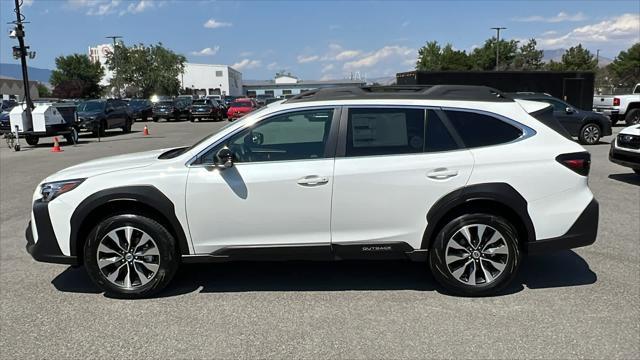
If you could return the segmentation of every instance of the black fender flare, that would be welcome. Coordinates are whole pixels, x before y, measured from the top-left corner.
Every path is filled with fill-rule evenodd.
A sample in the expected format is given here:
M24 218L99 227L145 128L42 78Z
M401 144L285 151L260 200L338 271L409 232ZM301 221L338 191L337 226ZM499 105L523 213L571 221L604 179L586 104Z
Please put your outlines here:
M91 212L99 207L108 203L121 200L138 202L144 205L151 207L156 211L163 215L168 221L175 233L180 254L185 255L189 254L189 244L183 228L176 215L174 204L162 192L152 185L139 185L137 186L127 186L111 188L99 191L87 197L77 206L72 215L70 221L71 228L70 235L70 249L71 255L76 256L79 232L83 224Z
M475 201L490 201L499 203L508 208L517 215L522 223L527 234L527 242L531 242L536 240L535 229L529 215L527 202L518 191L508 184L504 183L485 183L467 186L457 189L442 197L431 207L427 214L427 226L422 240L421 249L429 249L431 241L440 221L451 211L459 206Z

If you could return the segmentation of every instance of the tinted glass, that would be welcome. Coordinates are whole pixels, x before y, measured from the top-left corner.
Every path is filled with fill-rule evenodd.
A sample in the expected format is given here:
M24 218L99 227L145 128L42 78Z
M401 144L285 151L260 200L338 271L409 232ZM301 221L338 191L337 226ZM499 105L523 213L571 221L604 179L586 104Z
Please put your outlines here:
M535 101L540 101L548 103L552 105L554 109L554 111L560 111L564 112L568 106L568 105L560 101L552 99L535 99Z
M234 161L239 163L273 161L316 159L325 157L325 146L329 135L333 114L333 109L323 109L294 112L276 116L262 121L253 127L231 137L223 146L227 146L234 154ZM217 147L204 156L200 162L209 163L215 162L215 155L221 147Z
M435 111L429 109L427 113L426 138L425 151L430 152L445 151L459 149L458 145Z
M347 135L346 156L392 155L424 152L424 110L416 109L397 109L357 108L349 110Z
M466 147L476 147L493 145L505 143L515 140L523 134L521 130L501 120L491 116L474 112L458 111L445 111L448 119L462 139Z
M210 105L210 104L209 100L195 100L193 103L193 105Z
M100 111L104 109L105 103L101 101L88 101L82 103L78 105L77 111L79 112L83 112Z

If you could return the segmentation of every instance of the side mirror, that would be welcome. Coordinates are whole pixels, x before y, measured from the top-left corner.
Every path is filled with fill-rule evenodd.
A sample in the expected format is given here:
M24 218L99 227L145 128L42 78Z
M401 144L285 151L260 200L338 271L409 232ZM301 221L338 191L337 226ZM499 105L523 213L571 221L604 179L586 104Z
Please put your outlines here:
M230 168L233 166L233 153L229 148L225 147L224 147L218 151L216 155L217 161L218 159L218 163L217 167L221 169L225 169Z
M575 112L574 111L573 108L569 107L566 107L565 111L567 114L571 114Z

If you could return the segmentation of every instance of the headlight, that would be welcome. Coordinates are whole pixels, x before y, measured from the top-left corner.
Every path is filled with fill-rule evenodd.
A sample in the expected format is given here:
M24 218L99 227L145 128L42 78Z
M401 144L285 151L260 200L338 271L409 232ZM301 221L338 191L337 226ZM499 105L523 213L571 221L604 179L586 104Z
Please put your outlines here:
M41 193L43 201L48 202L54 199L58 196L62 194L70 191L74 189L86 179L72 179L74 180L57 181L55 182L45 183L41 185Z

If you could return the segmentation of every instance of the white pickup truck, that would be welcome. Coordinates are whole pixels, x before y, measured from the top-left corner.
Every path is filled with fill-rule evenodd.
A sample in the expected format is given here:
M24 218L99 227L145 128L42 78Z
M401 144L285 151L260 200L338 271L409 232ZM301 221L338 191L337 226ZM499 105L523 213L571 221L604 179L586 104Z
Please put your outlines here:
M619 119L624 119L627 125L632 125L640 123L640 83L636 84L631 94L617 95L595 95L593 101L593 111L601 113L610 117L613 126Z

